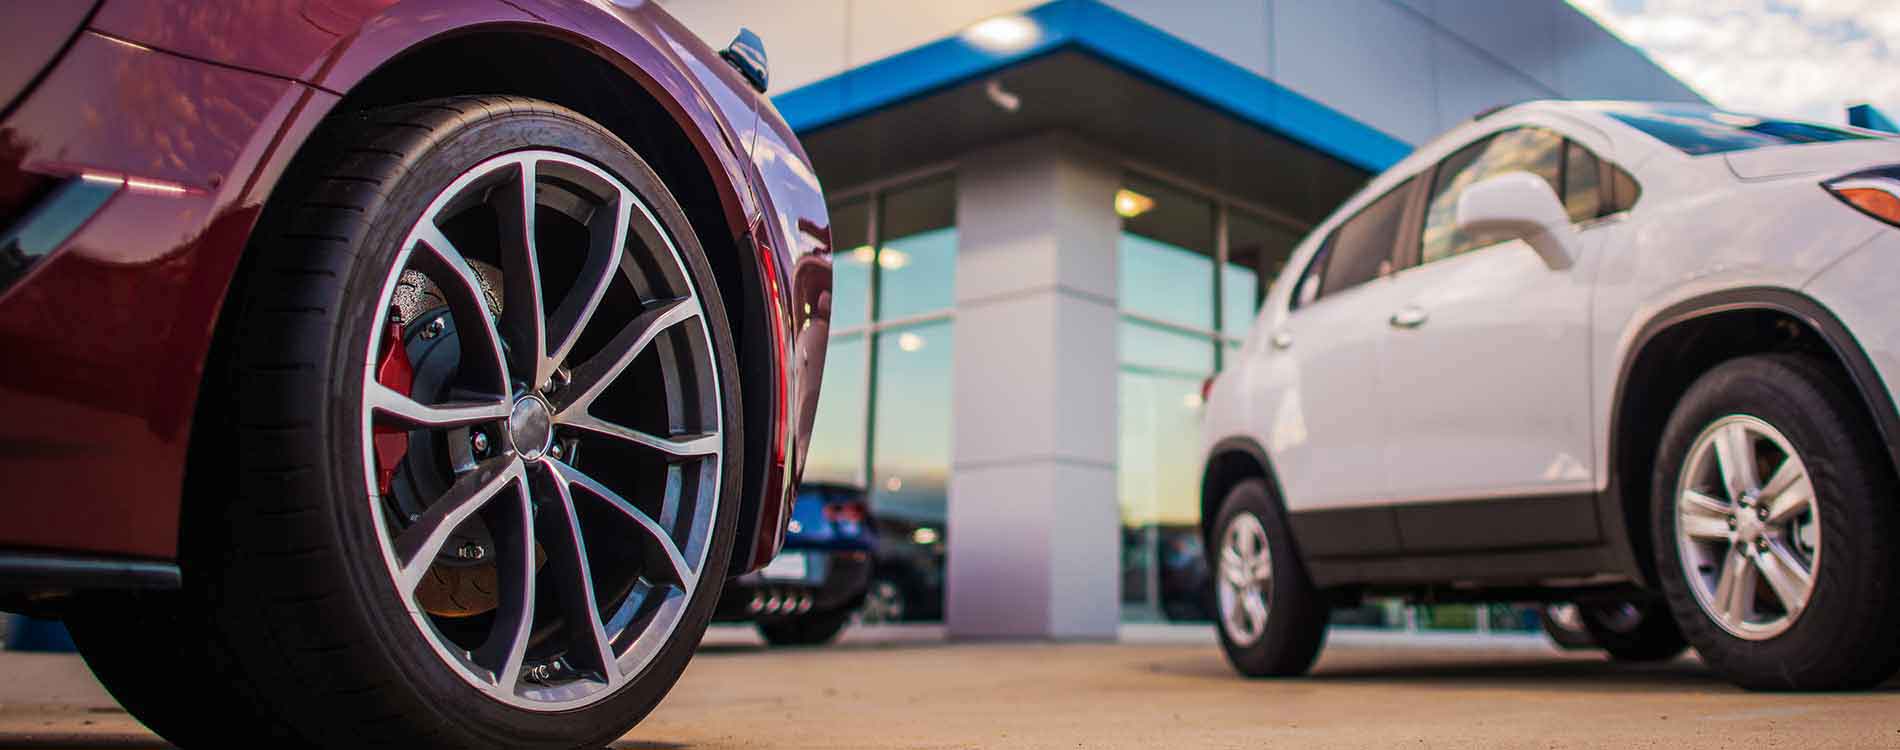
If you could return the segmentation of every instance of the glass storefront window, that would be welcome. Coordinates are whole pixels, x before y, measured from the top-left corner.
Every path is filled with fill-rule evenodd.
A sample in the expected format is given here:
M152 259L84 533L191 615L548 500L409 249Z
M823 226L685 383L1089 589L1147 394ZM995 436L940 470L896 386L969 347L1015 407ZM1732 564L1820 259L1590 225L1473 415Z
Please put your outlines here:
M874 251L870 242L870 201L858 200L831 207L833 253L833 281L830 326L834 332L864 325L867 321L872 266Z
M836 483L857 486L862 484L865 435L866 344L864 334L847 334L832 337L829 342L819 400L804 475L806 481Z
M955 183L947 176L927 179L832 205L834 256L832 335L805 478L865 487L882 540L917 589L907 604L911 617L938 618L947 544L943 536L950 460L952 310L958 234L955 225Z
M894 191L883 197L878 233L882 239L876 255L877 293L877 319L895 320L953 307L956 252L958 239L954 213L954 184L950 178L941 178Z
M1227 262L1222 271L1222 298L1221 334L1243 339L1250 330L1269 285L1277 278L1302 236L1292 229L1241 209L1229 209L1227 225L1228 243Z
M1199 421L1202 411L1200 383L1213 369L1216 343L1209 337L1176 332L1136 320L1120 322L1122 368L1118 376L1119 437L1117 470L1119 502L1122 520L1122 597L1131 617L1147 620L1164 612L1181 617L1202 617L1200 592L1206 566L1198 541L1199 508L1197 479Z
M1214 327L1213 285L1215 246L1215 207L1210 201L1156 182L1130 177L1123 192L1140 198L1127 205L1117 205L1125 217L1118 247L1119 303L1123 312L1211 331Z
M947 482L950 468L952 321L942 320L880 331L876 337L876 378L871 450L873 467L870 493L874 514L917 522L942 522L946 515Z

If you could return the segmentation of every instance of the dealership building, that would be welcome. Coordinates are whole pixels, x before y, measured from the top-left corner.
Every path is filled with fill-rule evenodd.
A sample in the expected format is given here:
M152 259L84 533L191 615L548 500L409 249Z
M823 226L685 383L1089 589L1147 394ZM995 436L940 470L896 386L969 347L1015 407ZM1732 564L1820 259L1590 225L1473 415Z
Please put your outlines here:
M876 514L906 521L911 544L945 548L943 614L953 637L1112 638L1120 622L1188 608L1199 551L1198 429L1201 382L1237 355L1266 289L1300 238L1370 177L1441 132L1487 108L1540 98L1704 101L1698 94L1561 0L939 0L666 0L665 7L718 48L745 25L766 40L774 103L800 135L831 198L835 254L830 349L806 478L867 487Z

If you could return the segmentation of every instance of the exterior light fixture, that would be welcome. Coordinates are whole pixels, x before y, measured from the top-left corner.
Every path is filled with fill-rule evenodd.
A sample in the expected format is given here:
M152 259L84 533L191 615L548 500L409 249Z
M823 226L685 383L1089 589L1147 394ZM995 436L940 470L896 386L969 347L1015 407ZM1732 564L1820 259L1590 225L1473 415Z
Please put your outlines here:
M961 35L966 42L985 51L1001 54L1018 52L1028 48L1041 39L1043 31L1036 22L1022 15L1006 15L986 19L965 29Z
M908 266L910 258L905 252L889 248L885 248L877 254L877 263L883 270L898 270Z
M903 332L898 338L897 343L900 350L906 352L914 352L919 351L925 346L926 342L924 338L912 332Z

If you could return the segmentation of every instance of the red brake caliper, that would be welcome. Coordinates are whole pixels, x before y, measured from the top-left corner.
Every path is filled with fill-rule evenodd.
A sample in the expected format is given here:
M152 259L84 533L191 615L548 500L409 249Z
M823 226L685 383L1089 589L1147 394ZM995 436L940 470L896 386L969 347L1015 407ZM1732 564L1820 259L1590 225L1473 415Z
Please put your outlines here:
M414 371L403 342L403 325L395 319L396 311L392 308L383 343L383 357L377 365L377 381L382 385L407 396L412 394ZM391 493L393 476L397 466L406 454L408 437L406 431L400 428L378 425L373 428L373 440L377 465L378 490L384 495Z

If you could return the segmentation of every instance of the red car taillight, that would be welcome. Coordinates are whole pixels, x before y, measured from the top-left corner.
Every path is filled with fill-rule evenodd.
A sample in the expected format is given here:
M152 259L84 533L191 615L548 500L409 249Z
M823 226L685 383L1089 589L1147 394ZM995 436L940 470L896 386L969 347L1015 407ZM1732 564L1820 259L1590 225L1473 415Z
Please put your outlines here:
M824 506L823 512L827 522L838 523L844 522L853 523L863 523L868 515L866 507L862 501L851 500L830 503Z

